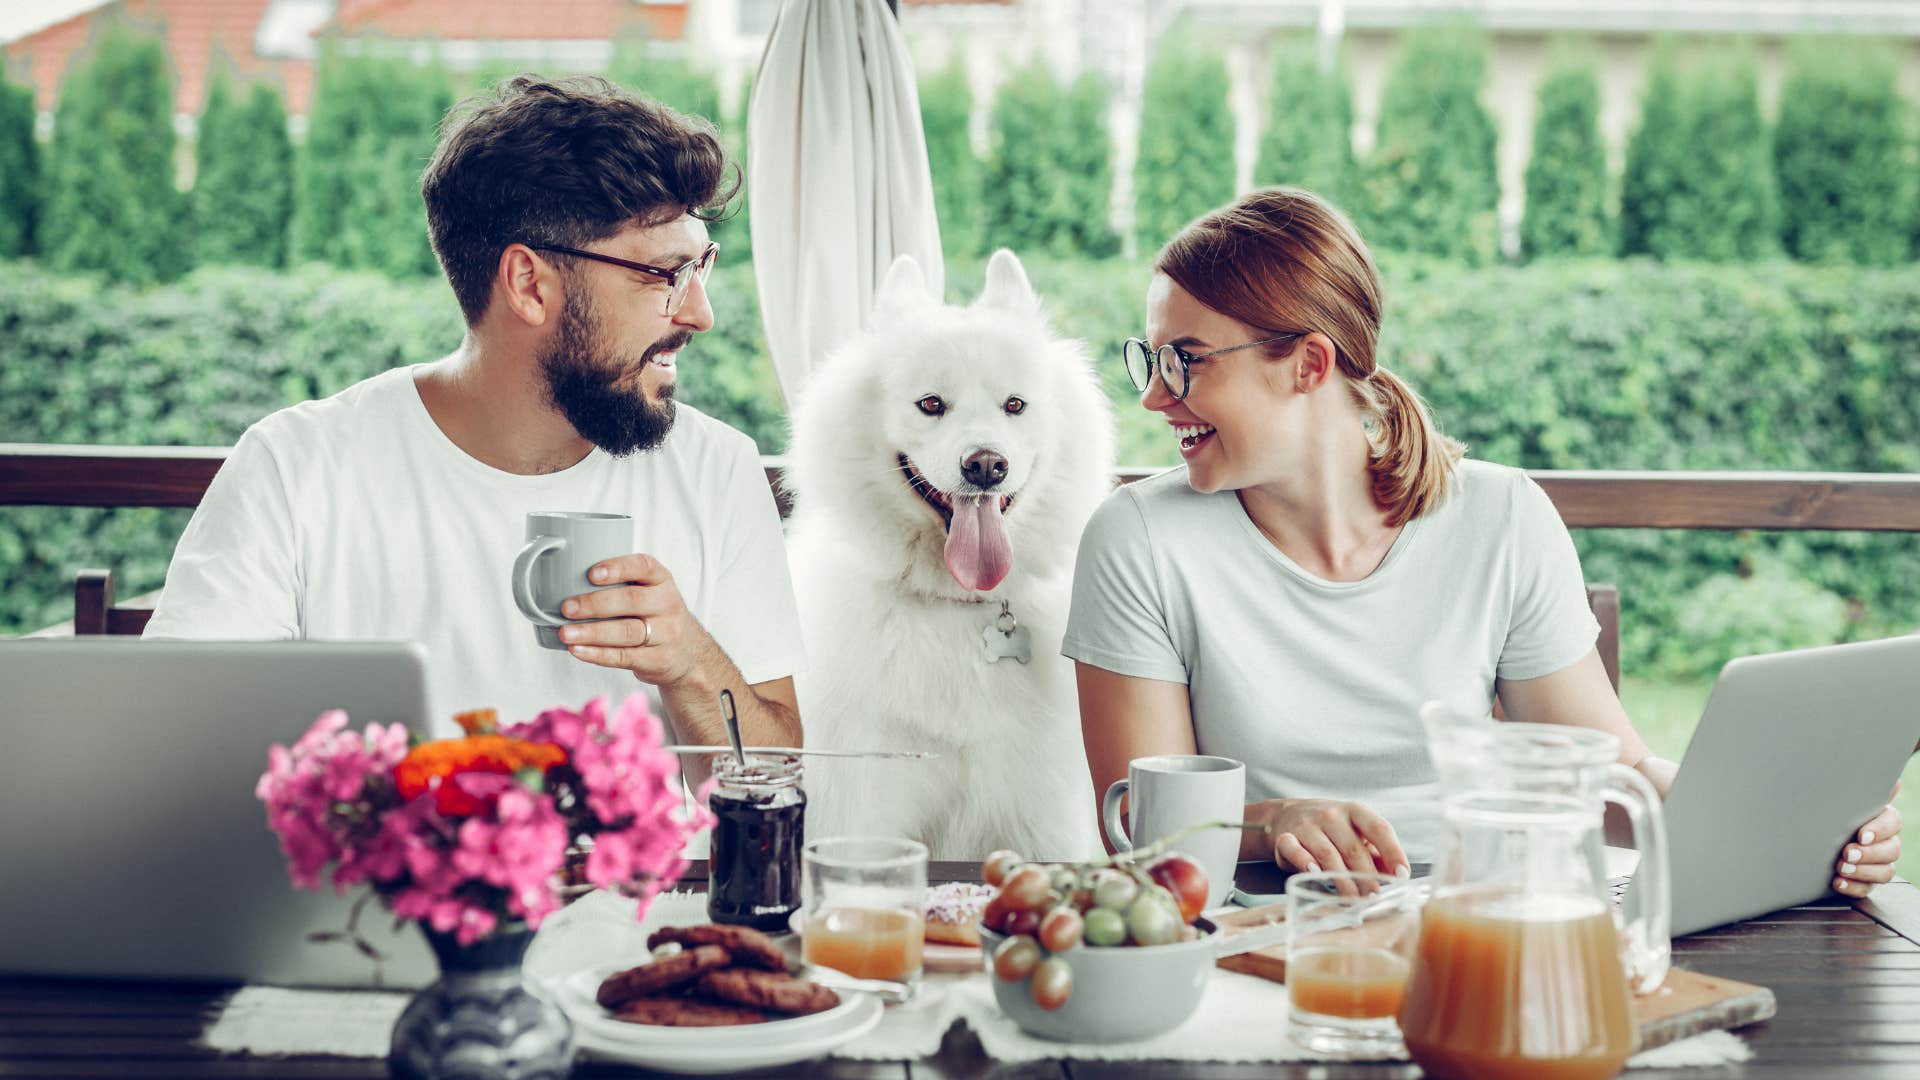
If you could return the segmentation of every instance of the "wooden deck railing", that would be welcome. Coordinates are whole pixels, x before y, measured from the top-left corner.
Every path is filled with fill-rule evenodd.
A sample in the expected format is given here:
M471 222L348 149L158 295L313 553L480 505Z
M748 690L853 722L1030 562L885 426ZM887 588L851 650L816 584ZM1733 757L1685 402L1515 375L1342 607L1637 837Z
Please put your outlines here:
M1920 474L1744 472L1584 471L1535 470L1531 474L1552 498L1569 528L1639 528L1725 530L1843 530L1920 532ZM227 454L222 448L0 444L0 505L103 507L191 507L196 505ZM1122 467L1116 475L1123 484L1154 474L1158 469ZM764 460L770 482L779 476L783 460L773 456Z

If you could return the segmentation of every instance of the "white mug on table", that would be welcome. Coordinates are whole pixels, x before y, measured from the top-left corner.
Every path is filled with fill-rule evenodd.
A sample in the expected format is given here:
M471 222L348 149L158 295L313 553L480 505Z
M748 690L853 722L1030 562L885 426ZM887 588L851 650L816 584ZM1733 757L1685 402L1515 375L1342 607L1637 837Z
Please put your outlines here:
M1114 782L1105 793L1101 815L1107 836L1116 851L1130 851L1136 846L1145 846L1190 826L1206 822L1239 822L1244 818L1245 765L1231 758L1203 755L1159 755L1131 760L1128 777ZM1222 905L1231 891L1241 838L1240 830L1223 828L1198 831L1174 843L1171 848L1193 858L1208 875L1208 909ZM1120 804L1130 790L1127 826L1120 821Z

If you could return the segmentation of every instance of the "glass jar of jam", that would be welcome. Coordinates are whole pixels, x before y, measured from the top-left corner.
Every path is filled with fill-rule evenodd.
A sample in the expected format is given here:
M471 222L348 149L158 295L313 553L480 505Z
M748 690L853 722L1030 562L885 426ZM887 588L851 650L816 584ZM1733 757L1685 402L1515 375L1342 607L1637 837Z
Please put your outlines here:
M713 772L716 783L709 796L709 805L717 820L710 837L708 913L713 922L748 926L763 931L785 931L790 915L801 907L803 824L806 798L801 786L801 765L793 756L749 756L744 766L730 757L716 757Z

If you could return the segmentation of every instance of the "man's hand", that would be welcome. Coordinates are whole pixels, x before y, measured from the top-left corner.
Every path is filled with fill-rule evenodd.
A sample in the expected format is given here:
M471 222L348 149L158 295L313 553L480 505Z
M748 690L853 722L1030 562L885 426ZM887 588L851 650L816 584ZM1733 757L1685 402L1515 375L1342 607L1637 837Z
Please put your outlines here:
M1266 825L1276 863L1282 867L1309 872L1350 870L1394 874L1411 867L1390 822L1361 803L1319 799L1282 799L1256 804L1249 811Z
M605 560L591 568L588 578L597 583L625 583L569 598L561 607L565 618L603 620L570 624L559 629L560 637L574 657L599 666L629 670L640 680L662 687L675 685L717 658L718 646L688 610L671 574L659 561L644 553Z
M1896 862L1901 854L1901 841L1899 836L1903 823L1902 815L1897 808L1890 804L1861 828L1855 839L1842 849L1837 864L1837 876L1833 883L1836 891L1847 897L1862 898L1868 895L1874 885L1890 881L1894 875ZM1897 783L1894 792L1897 796L1899 788Z

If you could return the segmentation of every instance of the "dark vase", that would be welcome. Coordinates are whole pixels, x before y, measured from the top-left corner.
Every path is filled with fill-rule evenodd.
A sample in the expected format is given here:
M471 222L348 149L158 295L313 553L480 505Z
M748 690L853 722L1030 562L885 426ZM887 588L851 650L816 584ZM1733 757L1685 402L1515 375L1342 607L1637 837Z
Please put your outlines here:
M453 936L422 928L438 959L442 977L413 997L393 1028L388 1062L390 1075L401 1080L559 1080L571 1074L575 1047L572 1024L561 1008L525 980L521 964L534 931L516 924L464 947Z

